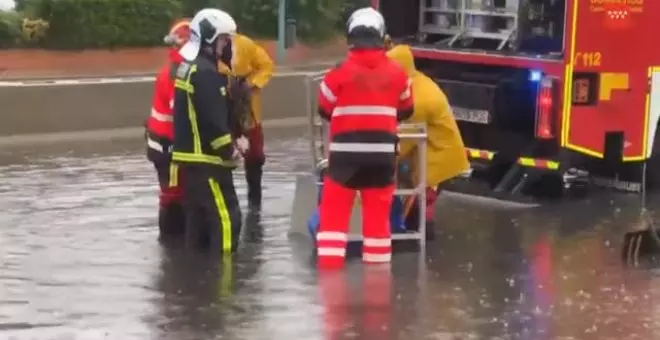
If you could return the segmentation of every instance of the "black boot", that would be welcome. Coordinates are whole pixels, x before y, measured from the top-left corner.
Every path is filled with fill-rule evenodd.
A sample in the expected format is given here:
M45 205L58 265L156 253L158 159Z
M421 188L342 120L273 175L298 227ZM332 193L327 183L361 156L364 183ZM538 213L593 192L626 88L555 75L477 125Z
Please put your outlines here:
M248 206L250 210L260 210L262 202L262 184L263 166L263 162L245 162L245 172L246 180L248 188Z
M261 217L259 211L249 211L245 219L244 232L244 240L249 243L263 243L263 227L261 223Z

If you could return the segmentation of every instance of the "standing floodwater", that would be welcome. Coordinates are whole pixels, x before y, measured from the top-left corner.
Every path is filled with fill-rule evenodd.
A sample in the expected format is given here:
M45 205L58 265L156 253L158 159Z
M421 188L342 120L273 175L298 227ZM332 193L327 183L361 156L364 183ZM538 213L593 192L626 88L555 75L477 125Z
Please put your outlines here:
M619 263L620 234L637 220L637 197L620 196L533 210L506 210L442 201L438 216L438 240L430 244L426 272L417 270L415 253L395 256L392 275L365 271L359 260L337 275L318 276L309 260L302 258L286 236L296 173L307 169L307 141L300 139L270 140L264 192L264 210L261 219L249 216L243 234L243 250L233 261L172 249L162 249L156 239L157 188L154 171L144 157L139 142L109 148L107 154L95 155L83 152L42 154L9 152L0 161L0 260L0 339L242 339L654 339L660 330L654 302L660 282L652 271L624 270ZM243 173L236 173L240 198L245 201ZM76 150L80 146L70 145L65 148Z

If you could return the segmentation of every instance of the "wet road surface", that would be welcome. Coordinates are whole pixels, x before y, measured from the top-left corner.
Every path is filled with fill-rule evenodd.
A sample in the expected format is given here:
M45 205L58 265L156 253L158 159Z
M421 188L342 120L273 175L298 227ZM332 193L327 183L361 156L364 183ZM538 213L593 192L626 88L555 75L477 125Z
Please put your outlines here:
M619 262L621 235L638 221L639 201L635 196L619 195L528 210L510 210L443 200L439 207L439 238L429 245L426 269L418 269L416 254L396 255L391 272L351 263L346 271L320 277L306 258L301 257L287 237L294 174L307 168L307 143L298 131L285 131L271 136L268 146L269 160L265 177L265 205L261 219L249 217L243 233L243 251L233 260L162 248L157 241L155 175L143 156L139 142L110 143L99 150L91 143L39 150L9 149L0 154L0 339L285 339L655 339L660 332L656 303L660 282L655 271L624 269ZM241 172L236 174L240 197L245 198L245 188Z

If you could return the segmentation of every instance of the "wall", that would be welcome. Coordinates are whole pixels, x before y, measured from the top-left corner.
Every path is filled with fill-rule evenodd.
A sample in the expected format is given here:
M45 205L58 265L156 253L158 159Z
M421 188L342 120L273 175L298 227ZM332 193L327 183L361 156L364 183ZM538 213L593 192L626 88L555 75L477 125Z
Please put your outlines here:
M21 134L62 132L133 127L141 126L149 114L154 86L150 81L139 83L125 83L84 85L17 87L0 86L0 100L3 121L0 125L0 136L5 136ZM264 110L264 119L304 117L308 114L308 104L304 94L307 77L301 74L277 75L264 90L263 104ZM312 93L316 96L316 88Z

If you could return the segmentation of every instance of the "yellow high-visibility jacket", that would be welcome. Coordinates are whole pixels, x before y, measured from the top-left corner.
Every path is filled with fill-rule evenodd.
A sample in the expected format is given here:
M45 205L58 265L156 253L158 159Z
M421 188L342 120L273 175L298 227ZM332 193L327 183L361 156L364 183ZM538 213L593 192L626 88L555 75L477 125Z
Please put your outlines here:
M417 70L414 63L414 58L410 47L405 45L397 45L388 52L388 56L403 66L411 77L414 103L414 112L412 117L405 122L416 123L426 123L428 130L427 165L427 185L435 188L442 182L452 178L468 170L470 166L461 135L446 96L436 83L430 78ZM411 164L415 173L419 173L415 161L416 141L410 140L402 140L400 144L400 159L405 160L412 160Z
M247 78L248 83L256 89L252 95L252 112L256 121L261 123L262 119L261 89L268 84L273 75L274 69L274 63L272 59L265 50L254 41L246 36L238 34L232 39L232 61L231 69L221 61L218 66L221 73L236 77Z

